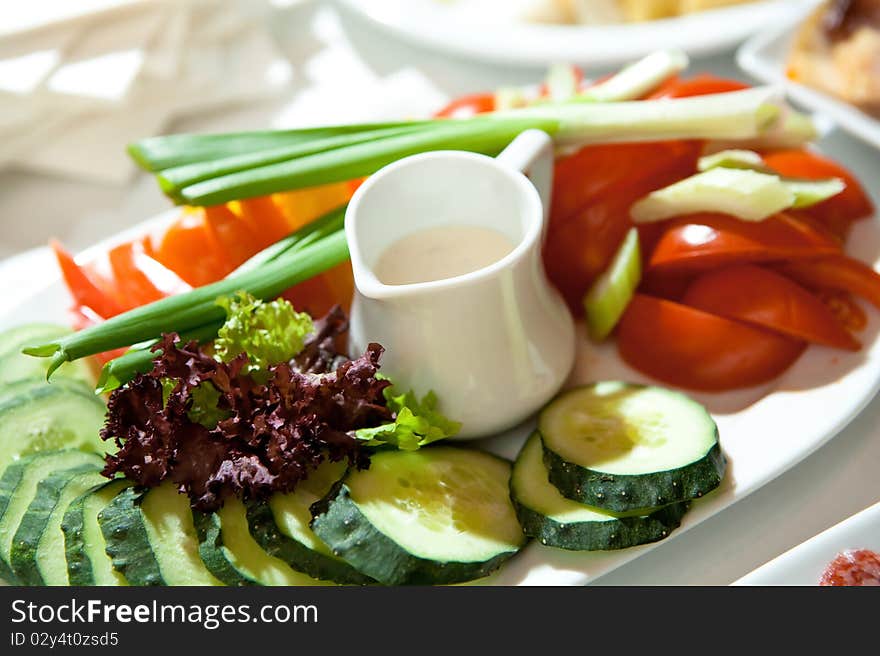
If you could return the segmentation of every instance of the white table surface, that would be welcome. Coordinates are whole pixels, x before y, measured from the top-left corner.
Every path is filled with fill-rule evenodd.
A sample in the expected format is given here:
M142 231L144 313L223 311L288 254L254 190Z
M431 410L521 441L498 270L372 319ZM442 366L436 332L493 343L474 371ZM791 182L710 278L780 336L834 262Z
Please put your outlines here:
M875 400L846 430L806 461L732 507L598 580L597 585L726 585L814 535L880 500L880 401ZM440 53L415 50L392 40L355 17L312 2L298 2L275 13L270 26L297 70L297 81L285 97L258 106L189 118L172 126L175 131L210 131L256 128L308 120L323 107L342 117L352 96L380 82L422 73L432 85L422 96L434 98L508 85L530 83L541 77L543 71L501 67L454 59ZM54 235L75 251L166 209L170 205L150 178L142 174L125 187L106 187L75 181L10 171L0 173L0 259L0 313L24 298L42 279L16 276L22 261L35 262L49 280L55 275L51 259L42 245ZM880 153L836 131L828 135L822 144L865 178L880 179ZM741 77L731 53L692 63L692 68ZM369 117L368 97L358 111L361 118ZM416 108L420 99L401 99L404 105L413 100Z

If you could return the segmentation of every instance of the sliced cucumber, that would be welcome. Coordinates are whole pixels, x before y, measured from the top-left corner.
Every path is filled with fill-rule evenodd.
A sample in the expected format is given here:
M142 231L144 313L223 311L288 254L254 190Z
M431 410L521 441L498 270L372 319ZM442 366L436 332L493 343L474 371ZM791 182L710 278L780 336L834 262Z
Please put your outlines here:
M615 516L597 508L581 504L566 498L548 481L548 473L543 461L543 452L539 433L534 433L526 442L514 463L510 486L511 496L521 525L525 534L540 541L544 545L570 550L590 551L620 549L661 540L680 525L681 519L688 509L689 502L679 502L633 516Z
M619 320L633 296L641 278L641 256L637 229L632 228L627 234L608 268L595 282L584 299L584 305L590 336L597 341L601 341L609 335Z
M314 578L345 584L365 585L375 582L333 554L330 548L314 533L309 525L312 518L310 507L328 494L334 483L341 479L347 469L344 462L324 464L298 485L295 492L287 494L275 494L269 501L250 504L248 511L248 520L251 534L266 552L282 560L294 569L305 573Z
M390 585L457 583L480 578L489 574L518 551L525 541L509 496L510 465L504 460L477 450L449 447L429 447L414 452L390 451L375 454L369 469L361 471L350 470L313 509L312 529L339 556L363 573L381 583Z
M123 489L97 517L107 545L106 550L115 567L131 585L167 585L172 586L191 585L224 585L206 567L199 556L199 542L188 497L179 493L173 484L165 483L140 495L132 488Z
M24 585L38 585L61 586L68 584L64 539L61 523L68 505L77 497L106 480L100 473L103 462L96 455L92 463L53 473L39 483L34 497L23 516L13 538L10 553L10 564L17 579Z
M106 552L106 544L98 522L98 515L122 489L129 487L131 483L125 480L114 480L86 492L70 503L64 514L61 524L64 539L68 578L70 585L81 586L123 586L127 584L123 576L113 568L112 563Z
M725 470L725 460L719 447L717 427L705 408L683 394L655 387L635 385L618 382L605 382L572 390L559 396L541 412L538 425L544 449L544 460L551 481L566 498L617 513L656 507L700 497L719 485Z
M49 363L48 359L28 356L21 353L21 349L30 344L52 340L70 333L68 328L53 324L36 323L16 327L0 333L0 383L6 383L27 378L40 378L45 380ZM62 377L80 380L89 387L93 387L95 378L88 358L63 364L54 374L54 378Z
M37 452L69 448L100 453L105 450L103 441L99 438L99 432L103 424L106 408L102 400L94 395L88 388L75 383L59 383L30 386L0 404L0 471L17 458Z
M9 565L13 539L22 519L37 493L39 483L52 473L94 463L96 456L80 451L59 451L42 453L23 458L11 464L0 478L0 577L10 583L18 582Z
M795 201L794 192L777 176L746 169L712 168L651 193L631 206L631 216L636 223L647 223L699 212L720 212L748 221L761 221L781 211L792 207Z
M200 554L203 561L212 574L227 585L240 586L246 585L301 586L323 585L324 583L291 568L286 563L264 551L249 532L246 506L237 498L226 499L222 508L215 513L194 513L195 524L200 540Z

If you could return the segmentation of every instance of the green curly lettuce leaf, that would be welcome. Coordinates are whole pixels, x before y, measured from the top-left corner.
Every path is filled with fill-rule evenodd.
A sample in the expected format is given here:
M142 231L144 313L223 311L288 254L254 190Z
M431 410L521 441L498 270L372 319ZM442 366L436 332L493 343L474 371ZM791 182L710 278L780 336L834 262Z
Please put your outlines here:
M368 446L392 446L402 450L414 450L436 441L453 436L458 433L461 427L460 423L449 419L437 410L437 398L433 391L429 391L420 401L413 391L397 395L393 386L389 386L383 392L388 407L395 415L395 421L371 428L363 428L355 431L355 436L366 442Z
M242 353L249 355L249 363L245 372L250 374L260 382L265 382L266 372L269 366L290 360L302 350L306 336L314 330L314 323L308 314L296 312L291 304L282 298L266 303L246 293L240 293L233 296L219 298L216 303L226 310L227 319L219 331L214 344L215 357L224 362L229 362Z

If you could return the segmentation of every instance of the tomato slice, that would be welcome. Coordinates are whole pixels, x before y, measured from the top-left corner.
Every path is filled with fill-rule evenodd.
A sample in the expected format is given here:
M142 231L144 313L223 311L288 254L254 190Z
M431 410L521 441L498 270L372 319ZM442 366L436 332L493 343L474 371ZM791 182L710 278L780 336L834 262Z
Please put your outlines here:
M694 173L702 144L694 141L668 141L652 143L603 144L587 146L568 156L558 160L555 166L551 211L551 224L560 224L572 219L592 202L610 193L612 187L617 192L632 190L630 196L640 193L644 187L653 190Z
M761 222L746 222L726 215L705 213L672 220L651 254L649 261L649 271L679 272L690 271L704 271L726 265L745 263L757 263L819 257L840 253L839 243L832 238L785 214L779 214Z
M738 265L710 272L699 277L690 285L681 303L720 316L765 328L804 341L852 351L859 350L861 345L836 319L819 298L782 275L754 265Z
M219 247L208 232L202 210L195 208L185 208L180 216L161 237L153 240L155 253L154 257L163 265L177 274L182 279L193 287L202 286L221 279L229 272L230 267L221 256Z
M646 98L650 100L665 98L680 98L736 91L750 88L749 85L740 81L716 76L705 73L686 79L682 79L676 76L667 81Z
M561 292L576 315L583 314L582 297L594 280L607 266L631 225L629 209L635 200L694 171L700 145L693 142L668 142L657 144L624 144L587 147L560 162L556 168L553 202L544 253L545 266L549 277Z
M855 175L839 164L808 150L782 150L764 153L765 163L780 174L788 177L806 179L840 178L846 183L846 189L838 195L811 207L794 211L795 214L810 217L821 223L843 240L846 236L851 225L855 221L874 216L874 205Z
M122 312L123 308L114 298L101 289L94 279L94 275L76 263L73 257L58 241L52 240L50 244L60 268L67 287L73 298L76 307L86 307L101 318L109 318Z
M839 323L851 332L858 332L865 329L867 325L867 317L864 311L849 293L841 290L820 289L815 292L820 301L824 304Z
M456 98L435 114L436 118L467 118L475 115L494 111L496 106L495 93L476 93L466 95Z
M880 274L868 265L844 255L838 255L803 262L791 261L780 264L776 268L786 275L809 288L818 289L829 289L845 291L868 301L880 310Z
M805 351L806 343L782 335L670 301L637 294L631 301L618 326L617 343L621 357L632 367L665 383L696 390L723 391L766 383L782 373Z

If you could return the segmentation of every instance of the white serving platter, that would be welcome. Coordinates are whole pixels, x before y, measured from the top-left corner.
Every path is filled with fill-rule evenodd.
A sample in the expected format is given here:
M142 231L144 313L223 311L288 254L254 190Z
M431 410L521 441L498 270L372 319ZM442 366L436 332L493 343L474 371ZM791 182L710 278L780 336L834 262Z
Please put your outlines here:
M437 0L338 0L342 5L378 26L411 43L447 53L502 64L544 66L556 62L567 62L597 66L612 66L632 61L659 49L678 48L695 57L726 51L769 25L776 25L799 13L807 0L765 0L695 13L689 15L640 23L595 25L552 25L493 20L491 16L480 19Z
M812 345L796 364L781 377L767 386L723 394L691 394L710 409L719 427L722 446L729 462L724 482L718 490L694 503L679 529L662 542L613 552L566 552L533 543L493 575L478 583L500 585L583 585L668 542L751 493L788 470L833 438L868 404L880 387L880 313L868 310L869 324L860 336L866 346L855 354ZM51 321L65 323L69 298L59 275L52 275L26 299L0 310L0 330L30 321ZM581 336L571 384L603 380L652 381L629 368L618 357L613 343L597 346ZM875 219L857 223L850 239L851 254L880 267L880 223ZM98 244L80 255L86 260L118 242L161 228L177 213L172 210ZM512 459L535 423L531 422L484 442L484 447ZM46 259L29 257L4 267L3 277L26 279L30 273L23 269Z
M798 26L800 21L789 21L781 27L754 36L741 46L737 53L737 64L746 72L763 82L784 85L789 98L806 109L831 119L842 129L880 149L880 120L844 101L825 93L789 79L786 73L788 55Z
M814 586L818 584L821 575L826 567L840 552L850 549L868 549L880 553L880 503L877 503L788 551L735 582L739 586L775 586L779 585Z

